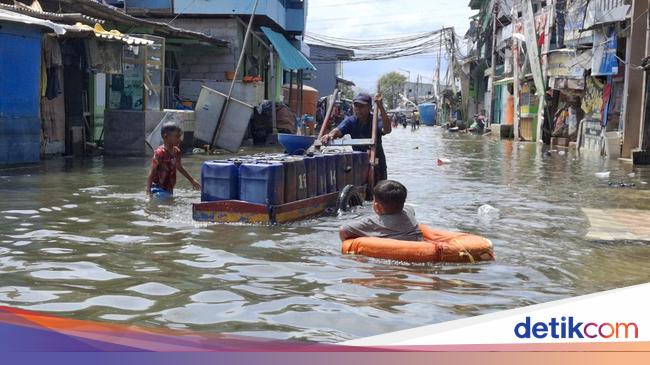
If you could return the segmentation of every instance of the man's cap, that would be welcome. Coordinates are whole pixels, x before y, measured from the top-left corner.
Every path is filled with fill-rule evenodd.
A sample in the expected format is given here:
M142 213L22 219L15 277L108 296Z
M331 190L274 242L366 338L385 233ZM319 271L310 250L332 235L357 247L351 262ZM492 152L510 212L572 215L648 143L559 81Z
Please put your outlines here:
M358 95L353 98L353 103L357 104L371 105L372 103L372 99L370 95L366 93L359 93Z

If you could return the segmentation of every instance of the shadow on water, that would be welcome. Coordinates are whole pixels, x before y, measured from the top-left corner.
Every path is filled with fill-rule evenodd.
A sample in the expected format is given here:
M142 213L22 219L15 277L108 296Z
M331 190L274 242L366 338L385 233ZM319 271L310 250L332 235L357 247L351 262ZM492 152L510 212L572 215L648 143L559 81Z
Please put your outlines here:
M583 239L589 225L580 208L592 207L648 209L650 192L642 182L650 181L650 172L590 155L548 153L540 146L480 137L443 134L440 129L424 128L418 131L397 130L385 139L390 177L402 181L409 189L409 204L413 205L421 222L445 229L466 231L491 238L498 258L495 263L472 265L410 264L341 255L336 229L344 221L373 213L368 205L341 217L324 217L285 226L212 225L191 221L191 203L200 198L180 176L176 198L166 205L148 202L143 191L149 162L145 159L50 160L38 166L0 171L0 276L0 303L78 318L273 337L335 342L599 291L648 281L650 246L638 243L593 243ZM500 219L490 222L479 221L476 210L485 203L500 209ZM600 171L612 171L611 180L637 184L633 189L615 189L593 175ZM204 157L185 157L185 166L196 175ZM438 157L450 161L438 167Z

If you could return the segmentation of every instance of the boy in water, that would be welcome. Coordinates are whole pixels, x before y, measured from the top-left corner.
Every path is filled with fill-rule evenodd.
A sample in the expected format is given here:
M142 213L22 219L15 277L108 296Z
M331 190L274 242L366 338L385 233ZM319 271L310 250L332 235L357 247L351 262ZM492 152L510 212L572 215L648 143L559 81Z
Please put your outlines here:
M177 170L188 179L195 190L200 190L201 186L183 167L181 161L181 151L179 147L181 140L181 128L171 122L164 124L161 130L161 134L164 144L156 149L153 156L150 170L147 181L146 191L149 196L155 193L166 193L172 196L176 181L176 172Z
M407 191L406 187L397 181L385 180L378 183L373 190L374 198L373 208L377 216L370 217L362 220L343 225L339 230L339 234L342 241L362 237L376 237L410 241L423 241L422 233L416 220L414 211L411 207L405 206Z

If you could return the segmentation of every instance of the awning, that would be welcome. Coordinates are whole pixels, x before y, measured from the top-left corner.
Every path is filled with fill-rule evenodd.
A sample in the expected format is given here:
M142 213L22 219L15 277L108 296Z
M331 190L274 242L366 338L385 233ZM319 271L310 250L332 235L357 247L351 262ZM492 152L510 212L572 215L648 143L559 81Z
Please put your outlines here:
M508 77L494 82L494 85L505 85L510 84L514 82L514 78L512 77Z
M313 64L299 50L292 46L284 36L266 27L260 27L263 32L273 45L280 59L282 66L285 70L316 70Z

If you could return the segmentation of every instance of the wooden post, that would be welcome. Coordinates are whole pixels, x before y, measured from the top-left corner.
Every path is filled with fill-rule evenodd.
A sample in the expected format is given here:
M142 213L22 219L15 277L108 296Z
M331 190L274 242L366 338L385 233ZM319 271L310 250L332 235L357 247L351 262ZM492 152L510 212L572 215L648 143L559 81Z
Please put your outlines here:
M644 79L644 72L631 65L638 65L645 56L645 48L638 45L645 45L646 41L647 23L638 19L648 8L648 0L634 0L632 4L631 33L628 41L632 44L626 57L626 80L628 80L626 91L627 99L625 115L622 158L631 158L633 150L638 148L640 144L642 121L643 94L642 90Z
M236 80L244 59L247 44L251 34L256 11L260 0L256 0L254 4L250 19L247 27L238 61L236 66L234 78L231 82L227 96L223 106L220 113L218 122L215 128L212 138L210 142L209 149L211 150L216 141L220 128L227 113L230 101Z
M275 56L272 44L269 48L270 66L271 71L270 74L271 93L270 94L272 102L272 122L273 134L277 134L277 117L276 106L277 98L276 91L277 93L276 82Z
M289 80L289 99L288 101L289 109L293 111L292 106L293 88L293 70L289 70L290 75Z

